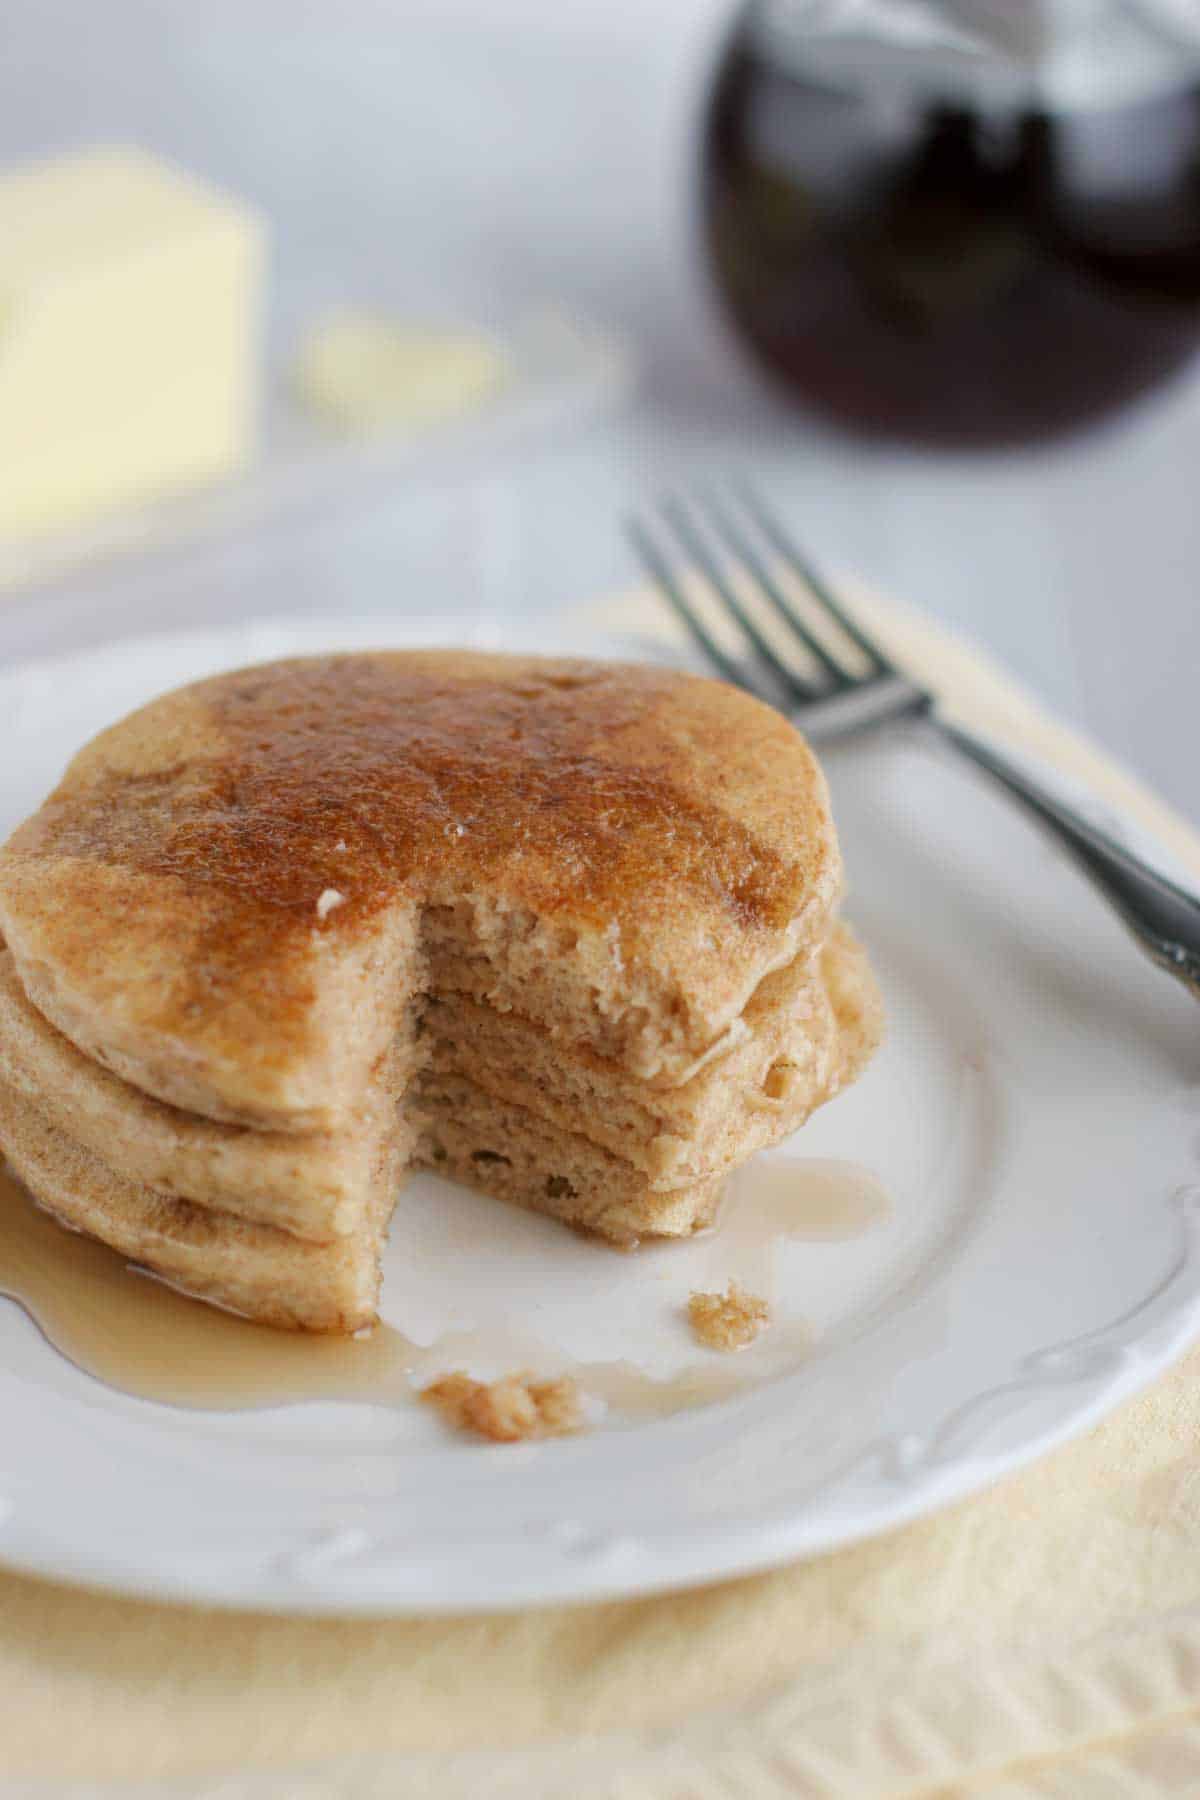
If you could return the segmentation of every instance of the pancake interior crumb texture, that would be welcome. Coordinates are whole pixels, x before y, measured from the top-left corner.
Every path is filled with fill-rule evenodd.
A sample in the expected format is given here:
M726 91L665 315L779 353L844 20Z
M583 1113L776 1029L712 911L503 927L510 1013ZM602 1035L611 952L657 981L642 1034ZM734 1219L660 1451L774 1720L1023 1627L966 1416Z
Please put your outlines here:
M835 917L842 870L824 779L804 740L781 715L725 684L657 668L447 651L374 653L292 660L225 674L165 696L94 738L0 855L0 1145L44 1205L197 1294L271 1322L352 1331L373 1319L381 1238L403 1169L421 1165L617 1241L690 1233L710 1221L727 1171L794 1129L859 1073L881 1035L881 1006L864 952Z

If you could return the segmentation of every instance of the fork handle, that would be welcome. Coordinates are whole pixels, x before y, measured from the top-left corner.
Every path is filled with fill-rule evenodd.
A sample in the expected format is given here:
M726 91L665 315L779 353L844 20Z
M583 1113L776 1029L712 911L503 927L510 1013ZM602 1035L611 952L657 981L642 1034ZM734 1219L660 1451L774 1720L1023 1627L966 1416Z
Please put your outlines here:
M1125 924L1146 954L1200 999L1200 899L1168 880L1054 795L988 743L932 710L926 717L944 739L995 780L1045 826Z

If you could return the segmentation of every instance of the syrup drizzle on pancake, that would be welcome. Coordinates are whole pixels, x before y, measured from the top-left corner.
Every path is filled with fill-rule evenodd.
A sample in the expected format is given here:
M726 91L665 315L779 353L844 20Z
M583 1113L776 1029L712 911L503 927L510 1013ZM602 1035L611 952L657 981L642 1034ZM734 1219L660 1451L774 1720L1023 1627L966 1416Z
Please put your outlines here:
M605 924L629 897L691 889L745 927L784 927L804 902L809 872L801 857L783 858L721 806L687 794L664 761L653 722L677 703L680 678L660 671L565 663L530 665L505 679L491 674L443 671L431 657L330 657L279 663L219 677L158 704L165 709L191 699L205 721L205 753L134 774L119 766L71 776L12 841L17 852L56 852L178 878L189 886L218 887L252 911L257 932L284 929L290 916L308 929L317 896L331 889L344 898L323 928L344 933L364 914L422 888L431 874L472 887L519 863L528 903L546 918L563 911ZM743 738L754 726L769 747L786 728L740 695L737 718ZM808 765L788 738L797 806L815 804L797 772Z

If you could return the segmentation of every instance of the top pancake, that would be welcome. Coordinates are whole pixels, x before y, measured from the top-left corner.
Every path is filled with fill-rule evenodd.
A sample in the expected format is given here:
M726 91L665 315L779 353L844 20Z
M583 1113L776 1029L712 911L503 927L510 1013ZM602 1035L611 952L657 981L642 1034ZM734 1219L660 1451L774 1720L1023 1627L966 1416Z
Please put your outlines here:
M163 697L99 736L75 758L58 789L0 852L0 924L30 997L69 1038L151 1094L212 1117L298 1129L334 1128L347 1116L409 993L429 983L419 927L426 907L460 921L490 1000L522 1008L567 1038L596 1045L644 1078L673 1086L720 1046L764 974L822 942L840 883L840 863L822 775L802 738L779 714L725 684L654 668L447 651L377 653L286 661L220 676Z

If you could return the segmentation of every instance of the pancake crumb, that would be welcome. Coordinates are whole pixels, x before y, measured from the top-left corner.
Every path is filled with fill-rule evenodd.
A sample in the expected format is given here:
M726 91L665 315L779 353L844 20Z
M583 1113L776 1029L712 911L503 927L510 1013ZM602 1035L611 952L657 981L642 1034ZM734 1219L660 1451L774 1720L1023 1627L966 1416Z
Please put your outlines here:
M765 1300L744 1290L737 1282L731 1281L723 1293L693 1291L689 1297L687 1309L689 1322L694 1334L706 1347L723 1351L735 1351L751 1344L770 1323L770 1308Z
M322 921L334 910L345 902L345 895L333 888L326 888L320 895L316 903L317 918Z
M513 1442L570 1434L584 1425L581 1397L576 1383L569 1376L540 1381L527 1372L512 1374L490 1383L476 1381L459 1370L439 1378L420 1392L420 1399L437 1407L449 1425L496 1442Z

